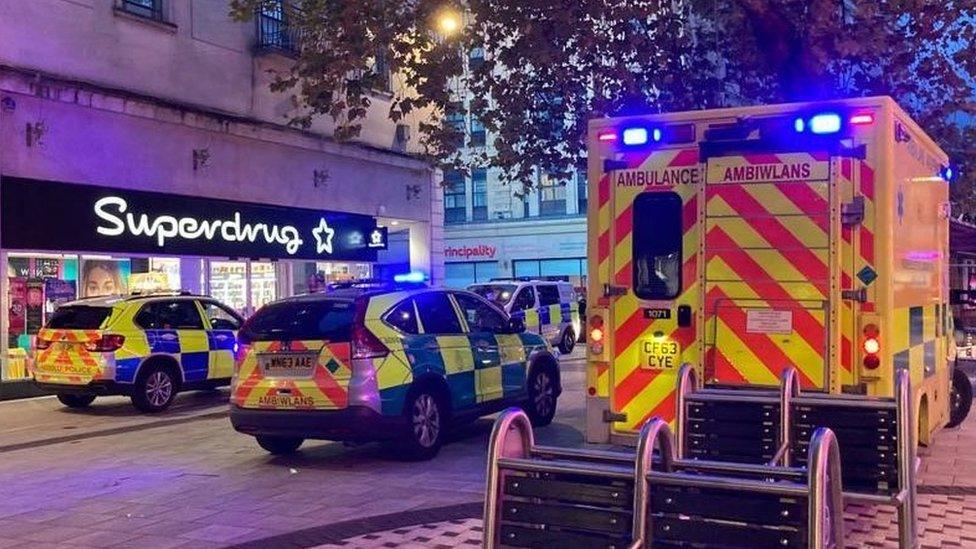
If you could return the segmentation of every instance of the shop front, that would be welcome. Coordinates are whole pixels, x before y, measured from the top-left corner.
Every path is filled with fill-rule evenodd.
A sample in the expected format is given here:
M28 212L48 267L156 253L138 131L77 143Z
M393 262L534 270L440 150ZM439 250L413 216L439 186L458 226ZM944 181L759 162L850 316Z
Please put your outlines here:
M181 290L214 296L246 316L264 304L279 298L321 289L330 281L371 276L377 267L378 255L387 254L387 230L377 218L361 214L277 206L173 194L3 176L0 180L0 261L8 271L2 279L2 294L7 298L0 314L2 332L2 381L25 380L34 336L59 304L80 298L170 290Z
M486 227L464 227L445 231L445 242L444 253L446 286L463 287L476 282L484 282L494 278L505 278L512 277L566 280L582 291L586 283L586 230L584 221L552 223L537 221L495 223Z

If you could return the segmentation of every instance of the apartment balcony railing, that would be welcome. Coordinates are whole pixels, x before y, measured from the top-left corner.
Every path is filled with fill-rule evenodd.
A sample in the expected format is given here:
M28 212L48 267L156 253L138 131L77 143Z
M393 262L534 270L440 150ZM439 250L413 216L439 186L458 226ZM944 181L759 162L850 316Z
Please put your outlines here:
M296 55L299 51L301 40L300 32L290 22L299 13L297 8L280 4L276 8L265 8L259 11L256 17L257 29L257 49L264 52L272 51L291 56Z

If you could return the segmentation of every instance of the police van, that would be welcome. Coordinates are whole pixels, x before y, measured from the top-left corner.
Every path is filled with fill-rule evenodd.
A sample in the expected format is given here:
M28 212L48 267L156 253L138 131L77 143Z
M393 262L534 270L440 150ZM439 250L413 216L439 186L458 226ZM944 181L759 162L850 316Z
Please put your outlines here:
M581 330L581 325L578 301L571 285L564 281L550 281L530 279L493 279L488 283L471 284L468 289L497 304L513 317L523 319L527 330L540 334L563 354L571 354Z
M948 280L948 157L900 107L886 96L838 101L747 107L594 120L590 124L588 177L592 199L588 213L588 440L629 440L650 417L675 418L675 374L687 362L708 386L774 388L785 368L796 368L804 392L892 397L896 370L910 371L918 440L924 444L945 424L959 424L969 407L949 406L965 377L953 371L955 347L952 336Z

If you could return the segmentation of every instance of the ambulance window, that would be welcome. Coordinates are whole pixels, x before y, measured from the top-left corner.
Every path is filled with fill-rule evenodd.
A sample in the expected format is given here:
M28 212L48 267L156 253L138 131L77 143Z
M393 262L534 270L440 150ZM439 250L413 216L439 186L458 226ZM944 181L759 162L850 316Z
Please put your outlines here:
M417 315L413 299L406 299L400 303L388 313L385 318L386 322L395 328L407 334L419 334L419 329L417 319Z
M517 311L535 308L535 293L532 287L525 287L517 294L511 311Z
M633 213L633 234L632 243L634 292L640 299L673 299L681 292L682 240L682 200L677 194L653 192L640 194L634 202Z
M426 334L458 334L463 332L460 322L454 307L445 292L428 292L415 297L420 316L421 324Z
M560 303L560 298L558 288L555 284L544 284L537 286L539 297L540 305L543 306L555 305Z

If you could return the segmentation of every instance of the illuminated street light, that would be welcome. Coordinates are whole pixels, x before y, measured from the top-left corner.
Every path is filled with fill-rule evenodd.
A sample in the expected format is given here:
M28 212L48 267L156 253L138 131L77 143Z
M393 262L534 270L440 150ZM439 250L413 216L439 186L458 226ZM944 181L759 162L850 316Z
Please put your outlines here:
M437 15L436 24L438 31L445 36L449 36L458 32L461 27L461 21L460 14L453 10L449 9L445 9L441 13Z

